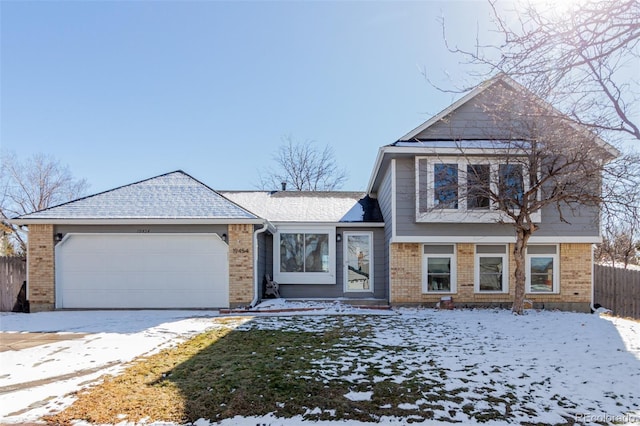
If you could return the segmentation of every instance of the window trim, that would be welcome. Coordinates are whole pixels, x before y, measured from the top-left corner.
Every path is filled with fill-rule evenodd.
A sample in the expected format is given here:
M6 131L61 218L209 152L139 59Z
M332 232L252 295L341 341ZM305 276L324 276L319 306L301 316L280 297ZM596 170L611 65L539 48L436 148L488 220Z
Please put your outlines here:
M421 244L422 258L422 294L453 294L457 293L457 244ZM451 289L447 291L429 290L428 287L428 258L438 258L440 259L445 258L450 260L451 273L450 273ZM424 253L425 246L449 246L453 248L453 253Z
M526 249L525 258L526 275L525 288L526 294L537 295L560 294L560 260L559 251L560 249L559 244L529 244ZM553 278L552 287L552 291L549 292L533 291L531 285L531 259L536 257L549 257L553 258L554 265L552 280ZM552 246L556 247L555 254L542 254L544 253L529 254L529 246Z
M508 294L510 281L509 278L509 246L504 244L476 244L474 247L474 292L477 294ZM502 290L497 291L493 290L480 290L480 259L483 257L501 257L503 266L502 273ZM488 245L503 246L505 249L504 253L478 253L477 248L480 246L486 246Z
M279 226L273 238L273 279L280 284L336 284L336 231L334 227L293 227ZM282 272L280 269L280 242L281 234L328 234L329 251L328 268L328 272Z
M498 192L499 165L510 164L500 157L482 157L472 158L461 156L415 156L414 161L415 204L416 222L465 223L479 223L512 222L511 218L505 213L499 209L498 203L494 200L490 200L490 205L488 209L467 209L467 165L490 165L490 181L491 189L494 193ZM438 208L435 204L435 188L431 180L435 172L435 164L454 164L458 164L458 208ZM523 168L523 175L524 193L530 189L527 179L527 169L525 164L519 162L511 164L521 164ZM421 180L427 179L427 183L421 182L420 171L420 162L427 160L427 174ZM541 222L541 211L539 210L531 215L533 221L537 223ZM426 197L426 204L421 197ZM426 205L426 211L421 211L421 206L424 210Z

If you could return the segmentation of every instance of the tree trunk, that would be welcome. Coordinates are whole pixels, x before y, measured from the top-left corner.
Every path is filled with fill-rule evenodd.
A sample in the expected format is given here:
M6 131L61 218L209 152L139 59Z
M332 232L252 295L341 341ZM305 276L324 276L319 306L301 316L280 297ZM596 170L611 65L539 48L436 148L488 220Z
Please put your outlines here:
M525 290L526 274L526 264L525 260L526 248L529 239L531 235L530 231L519 229L516 233L516 241L513 252L516 267L515 270L515 294L512 308L512 312L518 315L522 315L524 311Z

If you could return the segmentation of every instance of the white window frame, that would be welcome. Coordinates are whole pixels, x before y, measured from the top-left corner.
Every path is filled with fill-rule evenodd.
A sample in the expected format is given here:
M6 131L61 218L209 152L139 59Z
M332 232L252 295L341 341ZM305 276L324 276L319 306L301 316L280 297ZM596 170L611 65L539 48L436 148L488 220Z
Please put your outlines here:
M298 226L294 227L280 226L279 225L273 239L273 270L274 280L280 284L336 284L336 232L335 227L302 227ZM281 272L280 267L280 238L281 234L293 234L291 233L312 234L328 234L329 251L328 256L328 272Z
M375 256L374 249L374 237L373 232L367 231L345 231L343 234L343 258L344 262L343 273L343 291L346 293L374 293L374 288L375 269L374 260ZM348 290L348 264L347 257L348 237L350 236L368 236L370 241L369 254L369 290Z
M477 244L474 248L474 292L478 294L505 294L509 292L509 246L502 244ZM502 257L502 290L497 291L493 290L480 290L480 259L484 257ZM504 253L478 253L477 248L480 246L503 246L505 249Z
M416 222L426 222L457 223L461 222L472 223L482 223L509 222L513 220L499 209L498 203L491 199L489 209L468 209L466 196L467 178L467 165L490 165L490 183L492 192L498 193L497 183L499 178L499 165L508 164L503 157L479 157L475 158L460 156L415 156L415 202ZM433 179L435 171L435 164L458 164L458 209L452 209L438 208L435 202L435 191ZM420 182L420 160L427 160L427 182ZM523 180L525 193L530 189L527 177L528 172L525 163L517 163L523 165ZM426 194L427 200L426 206L428 211L420 212L420 199L421 193ZM537 223L541 222L541 211L536 211L531 216L533 221ZM421 191L421 187L426 185L426 191Z
M536 244L532 245L528 245L526 250L527 250L525 257L526 273L526 293L534 295L559 294L560 292L560 278L559 280L560 261L559 252L560 248L558 244ZM534 291L531 286L531 259L538 257L551 257L553 260L552 291L549 292L545 291ZM529 254L529 247L532 246L555 246L555 253L543 253Z
M457 293L457 264L456 260L457 256L457 248L456 244L421 244L422 256L422 294L453 294ZM451 271L450 273L451 289L449 290L430 290L428 287L428 259L430 258L449 259ZM424 246L449 246L453 248L453 253L424 253Z

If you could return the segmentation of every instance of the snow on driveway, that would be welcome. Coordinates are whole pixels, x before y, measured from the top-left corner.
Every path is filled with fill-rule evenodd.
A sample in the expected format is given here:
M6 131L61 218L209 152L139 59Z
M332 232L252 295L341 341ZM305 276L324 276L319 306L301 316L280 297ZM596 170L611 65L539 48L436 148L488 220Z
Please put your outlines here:
M69 403L69 398L64 398L68 393L80 389L104 374L116 374L128 362L139 356L156 352L215 326L211 318L218 315L218 311L61 311L27 314L1 313L0 318L0 331L13 333L36 332L59 333L81 333L86 335L78 339L66 340L20 350L0 352L0 422L23 422L36 420L42 415Z
M409 383L417 377L430 381L448 391L461 391L457 395L473 406L471 411L491 410L512 411L514 424L525 422L565 423L568 417L580 424L606 423L640 424L640 322L594 315L559 312L531 312L518 318L503 310L470 310L436 311L428 309L400 309L384 314L335 318L331 313L351 314L372 312L328 309L302 316L261 317L249 322L238 321L238 330L265 329L319 332L337 325L370 330L367 339L345 337L343 343L315 356L316 374L326 381L348 380L353 384L352 391L344 395L346 401L368 400L374 396L365 371L379 371L373 382ZM12 352L0 352L0 422L23 422L37 420L40 415L70 404L71 398L63 396L86 385L106 372L117 372L121 364L143 354L154 352L215 326L215 312L191 311L92 311L31 314L2 314L0 330L14 332L60 332L89 333L85 337ZM299 416L289 419L267 416L228 419L220 423L228 426L266 424L273 426L299 425L304 420ZM96 368L100 371L17 391L6 391L12 385L78 372L90 372ZM457 409L456 419L466 424L479 422L463 414L457 405L445 406L439 415L447 417L452 409ZM425 401L412 399L399 405L399 409L418 410ZM378 419L380 424L404 424L411 418L383 418ZM342 426L368 424L349 420L339 422ZM209 421L201 420L196 424L208 426ZM509 408L503 403L498 400L511 400ZM332 423L320 420L315 426ZM322 409L309 406L311 412Z

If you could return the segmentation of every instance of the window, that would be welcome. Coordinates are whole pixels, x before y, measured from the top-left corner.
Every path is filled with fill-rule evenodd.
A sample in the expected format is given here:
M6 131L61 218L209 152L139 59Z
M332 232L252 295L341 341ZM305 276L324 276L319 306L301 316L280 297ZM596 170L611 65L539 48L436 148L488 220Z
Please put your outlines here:
M557 252L558 250L556 245L532 245L527 247L526 259L527 269L527 293L558 293L558 261Z
M511 209L516 208L522 203L524 191L523 172L522 164L499 164L499 196L501 201L506 207Z
M475 286L476 292L483 292L506 293L508 290L508 262L507 249L505 245L476 245L476 261Z
M305 284L309 283L320 284L335 284L335 230L323 229L312 230L283 229L274 236L274 280L284 284Z
M467 210L480 209L489 209L490 205L490 165L486 164L475 164L471 165L467 165Z
M455 260L455 245L424 245L423 252L423 293L455 293L456 289Z
M434 189L434 205L439 208L450 209L458 209L458 164L434 164L434 175L433 179Z
M445 157L415 157L415 200L416 222L467 223L488 223L500 221L508 222L512 220L503 210L507 208L516 210L523 201L525 192L529 190L528 181L523 178L529 173L524 163L505 163L505 159L498 157L475 157L451 156ZM536 222L541 222L541 211L532 212L532 219ZM499 202L499 198L506 201Z
M281 233L280 236L280 272L328 272L328 260L329 254L328 235L326 234Z

